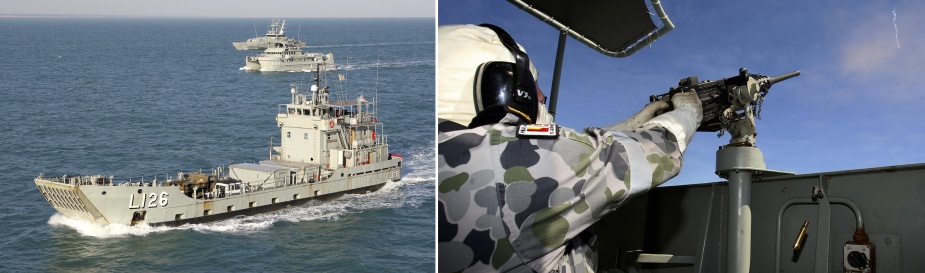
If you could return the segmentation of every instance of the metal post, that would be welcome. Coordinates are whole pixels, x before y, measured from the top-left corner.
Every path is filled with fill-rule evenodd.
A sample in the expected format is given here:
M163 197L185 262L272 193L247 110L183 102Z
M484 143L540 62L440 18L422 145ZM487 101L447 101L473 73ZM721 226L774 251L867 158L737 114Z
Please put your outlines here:
M771 170L767 170L762 151L755 147L733 147L724 146L717 151L716 162L716 169L719 176L728 180L728 192L729 196L728 207L726 272L733 273L749 272L751 252L751 232L752 216L750 208L751 194L751 185L754 177L759 175L764 177L794 173Z
M828 201L827 189L825 181L827 178L820 174L819 181L819 193L822 195L816 198L819 199L817 210L818 212L818 222L815 235L816 239L815 266L815 272L823 273L830 272L829 263L829 252L831 236L831 204L829 199Z
M561 71L564 55L564 51L567 37L567 33L564 31L560 31L555 64L552 81L552 84L550 94L548 110L549 114L555 117L559 86L560 82Z
M727 238L727 272L749 272L751 246L751 218L750 203L752 176L752 171L742 170L729 171L729 192L730 196L728 206L729 212Z

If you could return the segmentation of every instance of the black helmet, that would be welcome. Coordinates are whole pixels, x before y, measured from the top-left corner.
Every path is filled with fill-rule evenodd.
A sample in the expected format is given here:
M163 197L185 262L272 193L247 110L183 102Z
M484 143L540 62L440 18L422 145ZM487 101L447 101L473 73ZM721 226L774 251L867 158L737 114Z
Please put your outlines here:
M514 57L515 63L495 61L483 63L477 69L473 88L475 107L477 115L470 127L474 127L495 122L482 118L481 122L476 122L486 109L502 109L506 113L513 113L527 123L535 123L537 115L538 101L537 85L529 67L530 62L527 54L520 50L513 38L501 28L490 24L483 24L478 26L489 28L494 31L503 44L511 53Z

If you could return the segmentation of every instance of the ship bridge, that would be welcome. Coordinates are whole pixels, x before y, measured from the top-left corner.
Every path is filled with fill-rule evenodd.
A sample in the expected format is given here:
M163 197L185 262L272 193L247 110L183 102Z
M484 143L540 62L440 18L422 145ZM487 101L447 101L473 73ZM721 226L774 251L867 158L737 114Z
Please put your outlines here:
M277 124L281 131L279 146L273 147L271 154L271 160L287 161L316 164L326 169L333 169L358 166L388 160L388 151L387 138L381 134L384 125L375 118L375 104L360 96L352 100L331 100L331 93L327 86L312 85L309 92L298 92L302 85L292 85L292 103L280 105L277 117Z

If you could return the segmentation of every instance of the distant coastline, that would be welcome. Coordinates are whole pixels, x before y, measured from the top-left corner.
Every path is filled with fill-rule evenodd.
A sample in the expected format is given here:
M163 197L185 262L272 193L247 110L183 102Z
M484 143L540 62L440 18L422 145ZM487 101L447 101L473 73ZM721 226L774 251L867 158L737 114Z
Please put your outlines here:
M67 15L45 14L0 14L0 18L126 18L130 16L122 16L100 15Z

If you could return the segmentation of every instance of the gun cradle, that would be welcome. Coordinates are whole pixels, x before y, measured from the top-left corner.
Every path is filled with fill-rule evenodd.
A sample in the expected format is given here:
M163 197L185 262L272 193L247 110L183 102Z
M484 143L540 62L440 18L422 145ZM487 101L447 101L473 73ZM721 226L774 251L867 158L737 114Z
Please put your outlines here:
M701 101L703 112L703 118L697 131L704 132L716 132L729 131L733 136L731 143L744 142L748 146L754 143L755 129L754 118L760 113L760 106L770 87L775 83L800 75L800 70L773 77L769 77L758 74L749 74L746 68L739 69L739 75L714 81L707 80L700 82L696 76L687 77L680 80L678 86L670 88L668 93L650 96L650 102L662 99L666 96L670 97L680 92L696 92Z

